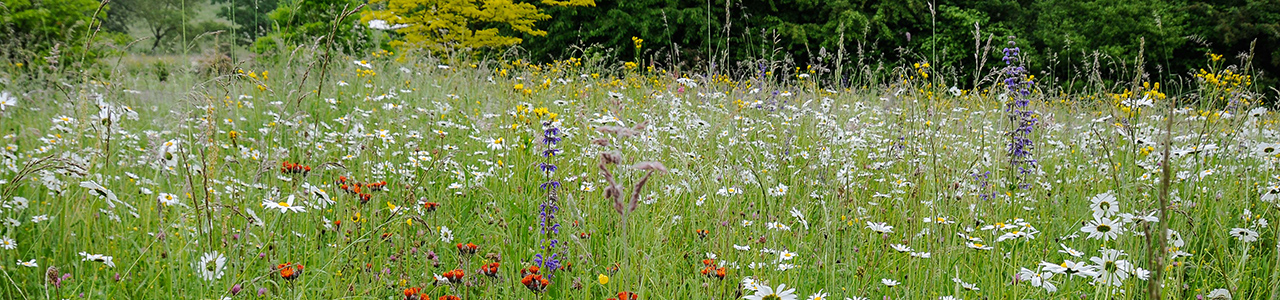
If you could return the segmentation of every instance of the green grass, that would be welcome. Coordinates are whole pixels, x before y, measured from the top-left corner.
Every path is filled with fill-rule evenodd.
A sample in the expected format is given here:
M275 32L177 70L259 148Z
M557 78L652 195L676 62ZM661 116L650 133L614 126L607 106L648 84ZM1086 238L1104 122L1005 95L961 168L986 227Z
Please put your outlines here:
M1104 248L1123 250L1132 266L1148 270L1148 223L1129 223L1116 241L1089 239L1080 229L1093 218L1090 199L1112 190L1122 213L1146 214L1157 209L1164 120L1170 109L1188 109L1173 115L1173 151L1213 143L1218 149L1171 158L1173 173L1189 172L1171 184L1175 195L1166 224L1184 238L1187 256L1166 268L1163 291L1168 298L1187 299L1224 287L1237 299L1275 299L1277 251L1275 229L1255 223L1276 218L1277 206L1259 198L1278 181L1275 158L1254 153L1259 144L1275 142L1275 113L1253 117L1240 94L1203 82L1137 111L1110 100L1116 93L1060 94L1039 90L1031 96L1040 121L1032 136L1040 171L1025 177L1030 187L1021 190L1007 163L1008 121L998 94L971 90L954 97L935 75L926 81L904 65L902 81L847 90L793 74L763 80L748 76L702 80L686 88L662 71L565 62L536 66L499 62L449 64L379 54L338 61L324 84L302 64L267 66L213 79L176 70L166 83L144 72L63 88L13 82L4 87L20 101L0 114L5 139L4 202L29 199L29 208L0 208L0 216L21 224L0 229L17 247L0 250L0 298L187 299L394 299L413 286L435 297L448 294L468 299L604 299L629 290L646 299L730 299L752 294L739 286L745 276L774 287L784 283L805 297L823 290L830 298L959 299L1145 298L1147 282L1130 277L1116 287L1090 284L1092 278L1053 276L1056 293L1013 279L1021 268L1039 270L1039 262L1088 261ZM520 272L543 247L538 204L545 202L543 162L560 166L551 178L560 182L558 250L572 267L556 272L547 291L536 295L520 283ZM598 168L600 152L621 153L622 163L610 167L627 197L644 172L626 167L644 161L662 162L670 172L655 174L641 192L642 202L625 223L603 193L607 186ZM387 181L367 204L337 188L339 175L363 182ZM213 281L200 278L200 256L216 251L227 258L223 276ZM543 123L554 120L562 133L561 156L543 157ZM92 95L99 95L119 115L126 106L138 115L104 125ZM996 241L1007 230L982 230L982 226L1020 222L1035 237ZM138 210L117 206L78 184L92 179ZM290 195L307 211L289 214L263 207L264 199L282 200ZM638 137L615 136L595 130L601 126L632 126L648 122ZM724 280L701 275L708 254L727 264ZM467 272L463 283L435 285L433 276L459 267ZM273 267L286 261L306 266L298 279L284 280ZM1253 228L1262 237L1246 244L1227 234L1233 228ZM336 203L321 207L303 183L323 188ZM284 160L312 167L307 175L281 174ZM790 270L778 271L779 256L761 249L793 252ZM56 288L45 276L50 267L73 276ZM113 256L115 267L82 259L81 252ZM497 278L479 275L478 268L501 258ZM981 238L990 250L973 250L959 234ZM478 254L460 255L455 243L477 243ZM21 178L25 164L47 156L66 159L35 165ZM1189 101L1219 97L1240 102L1233 106ZM159 193L176 194L181 205L160 205ZM886 222L893 233L873 233L867 222ZM893 250L890 244L905 244L928 259ZM1061 244L1084 252L1080 259L1059 252ZM452 242L441 241L441 226L452 229ZM438 202L439 209L427 213L419 202ZM766 228L773 221L790 227L789 231ZM179 145L166 155L163 143L172 140ZM1126 131L1154 142L1149 149ZM741 193L718 196L720 188L733 188ZM953 277L980 288L966 291ZM357 67L351 60L367 60L373 68ZM781 184L788 188L781 196L770 195ZM39 268L13 264L34 259ZM83 177L68 166L85 166ZM58 126L61 115L76 120ZM251 225L248 209L261 219ZM1120 98L1142 98L1142 90ZM888 288L882 278L902 282ZM501 150L488 148L501 137Z

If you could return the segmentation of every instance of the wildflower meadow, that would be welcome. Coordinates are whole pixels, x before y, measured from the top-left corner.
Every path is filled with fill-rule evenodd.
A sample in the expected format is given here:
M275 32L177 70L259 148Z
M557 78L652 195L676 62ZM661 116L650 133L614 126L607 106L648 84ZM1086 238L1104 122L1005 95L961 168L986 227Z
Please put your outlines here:
M154 57L92 55L59 45L37 62L0 71L0 299L752 299L1280 299L1280 240L1271 221L1280 216L1280 125L1275 109L1276 90L1253 65L1253 54L1197 53L1199 67L1183 73L1155 70L1141 60L1095 55L1068 74L1046 74L1019 36L997 37L975 50L979 67L942 64L926 49L905 49L900 59L864 58L855 47L823 48L820 56L841 58L810 63L765 59L688 63L642 55L611 55L589 49L545 61L513 50L485 54L450 52L448 43L415 50L398 47L441 38L389 19L410 9L361 14L352 6L334 18L375 32L413 31L394 47L344 52L333 34L273 56L190 55L167 61ZM640 53L653 46L637 35L619 46ZM588 6L577 0L559 5Z

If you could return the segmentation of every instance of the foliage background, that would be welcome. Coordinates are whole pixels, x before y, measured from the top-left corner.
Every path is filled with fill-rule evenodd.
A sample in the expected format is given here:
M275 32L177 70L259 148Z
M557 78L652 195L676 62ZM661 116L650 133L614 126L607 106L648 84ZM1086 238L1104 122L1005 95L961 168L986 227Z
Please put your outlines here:
M1251 68L1261 70L1259 82L1271 82L1269 74L1280 71L1280 1L1266 0L948 0L926 1L807 0L723 1L664 0L598 1L593 5L557 5L553 2L521 0L512 3L535 5L550 19L535 20L531 31L508 27L500 21L472 22L470 30L500 29L499 34L521 40L513 49L508 42L470 43L494 51L479 51L484 56L507 54L512 49L537 63L582 56L610 57L642 64L659 63L678 69L717 71L715 67L742 67L780 61L803 67L817 67L817 75L829 75L843 63L838 79L846 84L855 71L873 62L932 62L932 66L955 70L960 88L977 86L978 69L990 67L1007 36L1016 36L1033 74L1046 78L1088 76L1081 65L1135 66L1142 53L1142 70L1156 77L1194 74L1208 52L1232 57L1254 51ZM124 44L133 39L150 39L148 45L121 50L149 54L182 53L205 48L194 39L203 33L220 31L247 53L266 55L281 54L324 37L340 9L365 4L362 14L372 11L380 4L361 0L117 0L107 4L99 14L101 34ZM91 31L89 19L100 3L93 1L6 0L0 9L3 39L11 46L4 50L9 60L31 62L45 56L57 41L67 45L62 51L77 51ZM336 49L349 54L378 48L392 50L391 42L409 38L397 32L370 30L359 16L347 19L335 30ZM479 7L487 2L421 0L422 8L465 3ZM1131 74L1099 74L1111 81ZM642 47L633 47L632 37L645 40ZM1063 86L1078 80L1063 80Z
M989 36L998 50L1007 35L1017 36L1030 66L1037 72L1068 72L1066 61L1088 60L1095 52L1131 64L1141 50L1148 67L1182 75L1195 71L1207 52L1232 55L1249 52L1254 40L1255 66L1271 74L1280 69L1280 2L1261 0L1194 1L1180 0L1049 0L1037 1L985 0L897 1L815 0L715 1L643 0L639 1L600 1L596 8L554 8L549 13L554 17L543 25L549 33L545 38L530 38L524 46L537 60L573 55L564 45L603 45L606 52L628 59L638 54L628 41L633 36L642 37L651 48L640 49L645 54L659 53L692 64L704 64L714 54L717 60L732 62L768 57L775 47L801 65L817 65L822 48L833 53L842 41L851 53L862 43L865 57L897 61L932 61L937 65L974 69L975 23L980 27L980 38L984 44ZM989 52L991 60L999 57L998 53Z

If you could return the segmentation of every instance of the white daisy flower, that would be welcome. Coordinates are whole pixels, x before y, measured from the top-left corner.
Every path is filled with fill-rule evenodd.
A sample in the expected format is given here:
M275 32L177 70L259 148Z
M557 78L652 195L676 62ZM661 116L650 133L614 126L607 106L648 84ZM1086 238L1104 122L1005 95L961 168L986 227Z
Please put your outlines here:
M86 252L79 252L79 255L83 256L82 261L94 261L101 262L110 267L114 268L115 266L112 256L103 255L99 254L90 254Z
M7 236L3 236L5 237L0 237L0 248L11 250L16 248L16 244L15 240Z
M1051 272L1037 272L1026 268L1022 268L1018 275L1019 280L1026 281L1035 287L1040 287L1045 289L1049 293L1053 293L1057 291L1057 287L1047 280L1053 277L1055 273Z
M264 200L262 204L264 208L273 209L279 209L281 213L291 212L305 212L305 208L294 204L295 199L294 195L290 195L286 197L286 201L276 201L270 198Z
M0 111L7 110L8 107L17 105L17 98L13 96L8 91L0 92Z
M825 300L827 299L828 293L824 293L822 289L820 291L811 295L808 299L809 300Z
M786 284L781 284L775 289L765 285L757 285L756 293L754 294L745 296L744 299L751 300L797 300L799 296L794 293L795 289L786 289Z
M1229 233L1231 236L1236 237L1239 241L1247 243L1257 241L1259 234L1258 232L1250 229L1242 228L1232 228Z
M219 279L223 276L226 262L226 257L216 251L204 254L196 266L199 276L206 281L211 281Z
M450 229L446 226L441 226L439 230L440 236L441 241L448 243L452 242L453 238L452 230Z
M1089 258L1095 264L1090 267L1097 273L1094 282L1102 284L1109 284L1115 286L1121 286L1124 280L1128 279L1134 267L1126 260L1119 259L1124 255L1123 251L1114 249L1101 249L1102 256Z
M1114 216L1119 212L1119 207L1115 197L1112 191L1106 192L1096 196L1091 199L1091 208L1093 211L1093 215L1095 219Z
M1107 241L1117 239L1124 230L1120 223L1115 220L1108 218L1098 218L1088 223L1080 230L1089 234L1087 238L1094 239L1100 239Z
M157 199L158 201L166 206L172 206L181 204L178 198L174 194L168 193L160 193Z
M892 233L893 226L890 226L883 222L872 222L868 221L866 224L866 228L879 233Z
M1207 299L1212 300L1231 300L1232 297L1229 291L1225 289L1219 288L1220 289L1215 289L1209 292Z

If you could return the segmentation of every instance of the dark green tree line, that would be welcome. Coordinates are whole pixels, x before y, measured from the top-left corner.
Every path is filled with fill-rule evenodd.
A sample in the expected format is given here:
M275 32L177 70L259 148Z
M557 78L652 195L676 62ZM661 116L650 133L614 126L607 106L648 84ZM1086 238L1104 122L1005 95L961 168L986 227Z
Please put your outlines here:
M867 0L774 0L754 1L732 0L693 1L685 0L641 0L637 1L599 1L595 8L558 8L548 12L554 17L541 25L549 32L548 37L527 37L524 46L535 59L547 60L572 55L566 45L601 45L607 51L626 61L638 55L630 40L634 36L646 40L639 51L702 67L712 55L728 54L724 61L775 59L773 49L790 56L798 66L816 63L821 53L832 54L843 42L846 62L861 43L866 58L908 63L927 59L935 65L973 70L975 64L975 24L981 28L980 41L992 37L993 51L984 54L995 59L1007 36L1016 36L1034 71L1060 75L1075 72L1066 65L1099 56L1132 65L1141 51L1145 69L1181 75L1205 66L1206 53L1224 54L1230 57L1249 52L1253 40L1253 66L1267 73L1280 72L1280 0L936 0L871 1Z

